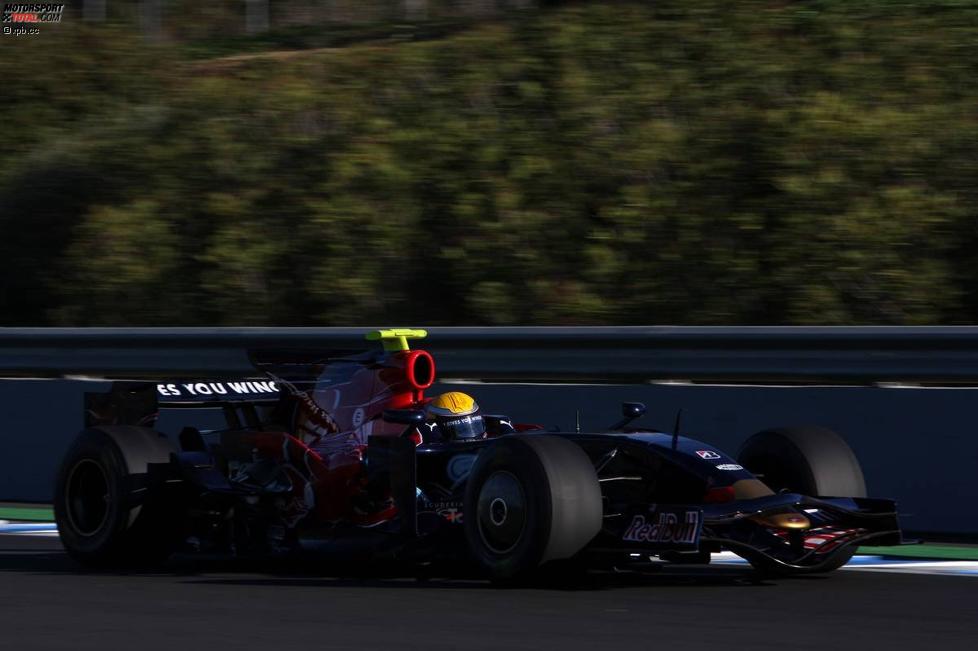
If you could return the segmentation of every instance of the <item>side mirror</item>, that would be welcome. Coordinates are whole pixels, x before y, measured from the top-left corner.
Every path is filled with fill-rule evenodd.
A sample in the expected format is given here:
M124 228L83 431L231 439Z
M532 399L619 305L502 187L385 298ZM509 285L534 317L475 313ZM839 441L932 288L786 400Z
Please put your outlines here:
M646 406L642 403L636 402L623 402L621 408L623 419L612 426L610 430L621 430L635 419L645 414L647 410Z
M623 417L630 420L635 419L645 414L647 410L646 406L642 403L638 402L623 402L621 408Z
M417 426L423 424L426 418L423 411L404 409L390 409L383 412L382 417L384 421L394 423L412 426Z

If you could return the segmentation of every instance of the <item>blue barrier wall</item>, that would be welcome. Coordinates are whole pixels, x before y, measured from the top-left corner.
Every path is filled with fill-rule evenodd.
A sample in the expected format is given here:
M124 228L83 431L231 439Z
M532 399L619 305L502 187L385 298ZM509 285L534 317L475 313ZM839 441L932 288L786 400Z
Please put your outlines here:
M650 411L639 423L671 431L677 409L683 407L682 432L735 454L740 444L751 434L767 427L816 424L834 429L846 438L863 466L870 495L898 498L906 530L978 535L978 484L975 480L978 447L972 411L977 389L808 388L729 387L653 385L545 386L535 385L450 385L475 395L485 413L505 413L520 421L573 429L576 409L580 409L582 427L587 430L603 429L618 419L620 400L645 401ZM0 432L0 500L49 502L57 463L82 423L82 393L106 386L100 383L65 381L0 381L0 406L4 415ZM219 411L165 412L160 422L161 430L171 432L186 424L215 427L222 422Z

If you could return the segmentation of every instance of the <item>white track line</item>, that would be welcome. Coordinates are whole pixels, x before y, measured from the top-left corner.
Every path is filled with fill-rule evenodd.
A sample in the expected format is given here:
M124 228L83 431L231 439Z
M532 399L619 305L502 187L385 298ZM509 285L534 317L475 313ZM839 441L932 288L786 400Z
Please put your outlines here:
M867 571L900 573L953 575L978 577L978 561L917 560L897 559L888 559L878 556L855 556L852 561L841 569L849 571ZM748 565L747 561L742 559L731 552L722 552L712 555L711 563L722 565Z

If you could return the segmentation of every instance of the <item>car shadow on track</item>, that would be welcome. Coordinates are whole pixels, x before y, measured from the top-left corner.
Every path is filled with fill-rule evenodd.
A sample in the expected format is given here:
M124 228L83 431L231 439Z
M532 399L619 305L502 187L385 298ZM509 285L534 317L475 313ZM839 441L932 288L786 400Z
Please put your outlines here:
M722 573L697 575L664 573L655 575L631 573L595 572L585 576L562 579L536 579L515 584L497 584L483 578L443 576L420 579L408 576L366 577L361 576L305 577L292 576L244 577L239 578L219 577L200 577L189 580L188 583L214 585L306 587L314 588L367 587L371 588L452 589L579 591L587 592L631 588L668 588L686 587L701 588L705 587L728 588L773 587L774 582L742 572L735 574Z
M456 568L410 567L391 565L330 565L322 563L300 564L294 561L275 561L251 559L203 558L178 557L157 568L132 570L97 570L80 565L60 550L18 548L0 548L0 573L56 574L130 577L150 580L159 579L190 584L281 587L340 588L360 587L371 588L452 590L456 589L477 589L494 590L512 588L537 590L594 591L634 588L746 588L773 587L784 581L820 581L826 578L815 576L773 579L762 576L747 568L726 566L680 567L648 572L616 571L556 573L537 577L530 581L507 585L494 584L475 572Z

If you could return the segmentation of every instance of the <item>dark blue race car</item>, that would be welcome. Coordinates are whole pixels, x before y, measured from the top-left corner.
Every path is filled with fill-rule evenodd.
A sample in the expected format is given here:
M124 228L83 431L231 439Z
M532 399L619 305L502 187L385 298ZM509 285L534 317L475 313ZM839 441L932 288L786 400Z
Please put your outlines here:
M61 537L68 552L81 562L101 566L155 562L174 553L288 555L313 552L335 558L388 559L414 563L473 563L494 579L508 580L529 576L544 566L570 561L583 568L650 568L671 563L708 563L713 552L732 551L767 573L825 573L846 564L859 544L894 545L902 542L894 502L866 497L862 473L853 453L837 434L817 427L769 430L750 437L735 457L686 436L631 427L646 409L639 403L624 403L622 420L606 431L589 433L550 431L478 412L473 399L456 391L433 399L423 394L435 381L435 362L427 351L410 349L406 341L424 331L390 330L367 335L383 344L383 350L255 353L252 358L263 377L232 382L116 383L108 394L89 394L86 405L87 426L65 457L57 479L55 508ZM158 408L223 408L227 427L207 432L189 425L172 438L153 429Z

